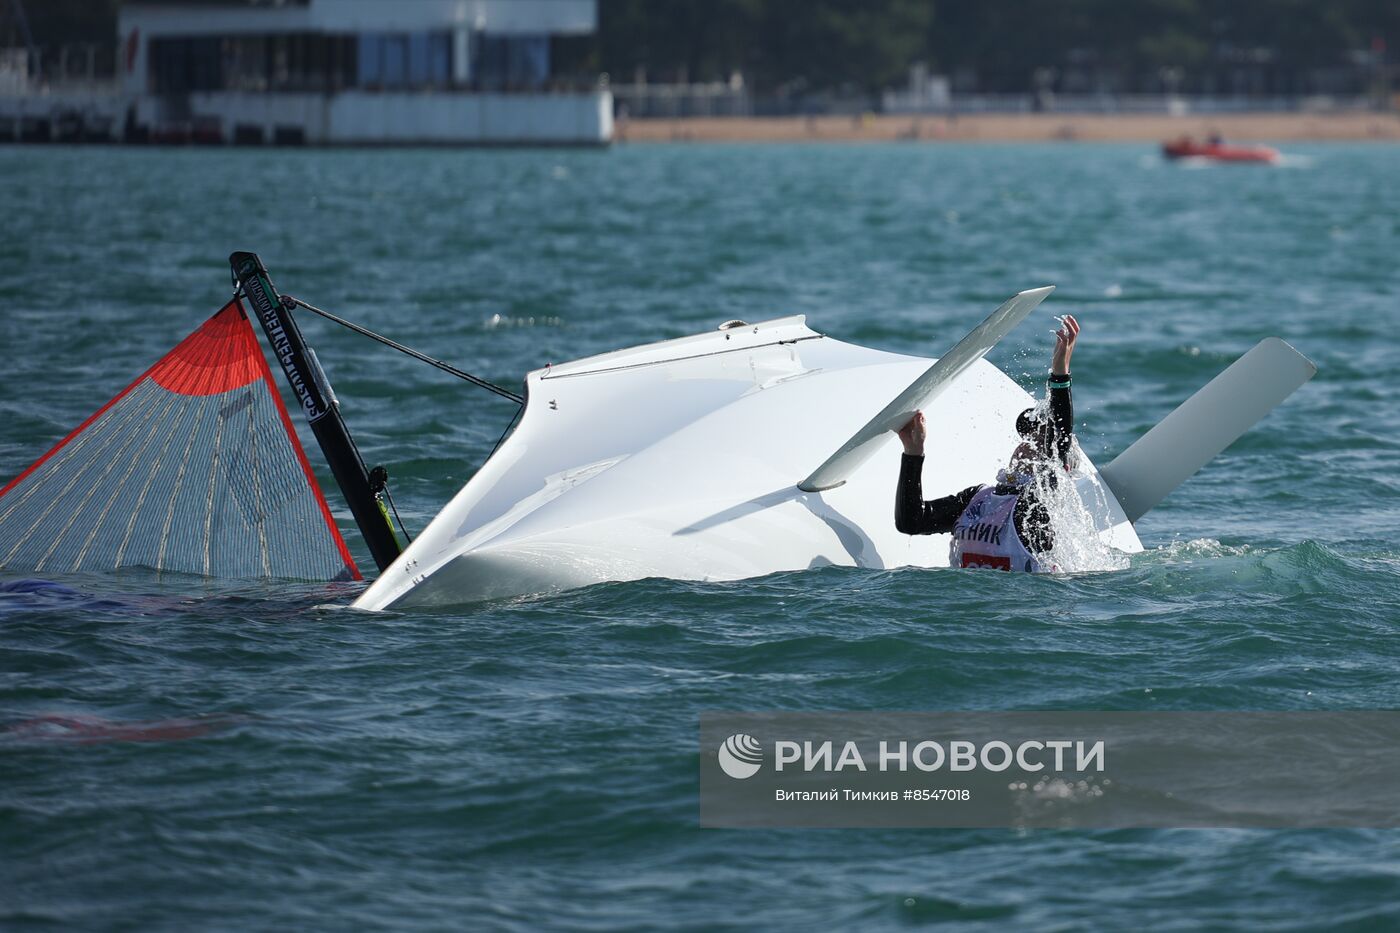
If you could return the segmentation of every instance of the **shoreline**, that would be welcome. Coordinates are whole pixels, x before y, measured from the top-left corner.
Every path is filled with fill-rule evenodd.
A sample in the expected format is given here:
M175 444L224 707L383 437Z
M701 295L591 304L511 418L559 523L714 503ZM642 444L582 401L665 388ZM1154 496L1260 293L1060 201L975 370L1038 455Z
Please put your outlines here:
M1341 113L1259 113L1173 116L1162 114L1071 114L865 115L808 117L707 117L620 119L615 123L614 142L770 143L775 142L1075 142L1161 142L1188 134L1200 140L1216 132L1232 142L1370 141L1400 143L1400 111Z

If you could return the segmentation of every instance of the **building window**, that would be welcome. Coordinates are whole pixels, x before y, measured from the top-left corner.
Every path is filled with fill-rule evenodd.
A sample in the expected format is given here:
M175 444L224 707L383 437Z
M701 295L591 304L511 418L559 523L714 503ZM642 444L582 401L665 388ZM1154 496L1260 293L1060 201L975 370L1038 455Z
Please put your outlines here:
M385 88L400 89L407 83L408 73L408 46L407 35L388 35L384 37L383 56L383 70L382 83Z
M448 87L452 82L452 33L443 32L429 35L429 83L435 87Z
M331 92L353 84L356 64L356 44L354 36L305 33L279 36L261 35L228 37L217 40L220 44L221 84L222 89L242 91Z
M550 68L549 39L548 35L516 36L501 36L481 35L476 70L477 81L486 90L538 89L548 81Z
M221 89L223 85L223 57L221 53L221 40L216 37L160 38L152 40L149 50L150 73L152 85L157 93L180 94Z
M358 86L371 89L442 88L450 86L452 69L452 37L449 32L402 34L365 34L358 37Z

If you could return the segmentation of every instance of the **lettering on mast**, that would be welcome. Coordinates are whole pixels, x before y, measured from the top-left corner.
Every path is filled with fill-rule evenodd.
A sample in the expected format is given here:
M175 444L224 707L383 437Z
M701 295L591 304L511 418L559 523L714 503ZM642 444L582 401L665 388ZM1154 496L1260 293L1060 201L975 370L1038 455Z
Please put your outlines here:
M272 301L261 278L254 267L243 281L245 293L254 307L268 336L273 351L285 372L309 423L314 424L329 413L329 406L303 375L295 352L280 314L278 305Z

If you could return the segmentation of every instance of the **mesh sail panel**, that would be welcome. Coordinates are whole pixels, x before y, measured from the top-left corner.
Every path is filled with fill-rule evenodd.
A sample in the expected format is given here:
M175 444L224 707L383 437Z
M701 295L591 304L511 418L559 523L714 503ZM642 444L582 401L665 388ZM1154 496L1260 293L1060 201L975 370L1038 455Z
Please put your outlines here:
M359 574L325 502L241 304L233 300L0 492L0 569L59 574L136 567L220 577L272 577L310 580L359 579Z

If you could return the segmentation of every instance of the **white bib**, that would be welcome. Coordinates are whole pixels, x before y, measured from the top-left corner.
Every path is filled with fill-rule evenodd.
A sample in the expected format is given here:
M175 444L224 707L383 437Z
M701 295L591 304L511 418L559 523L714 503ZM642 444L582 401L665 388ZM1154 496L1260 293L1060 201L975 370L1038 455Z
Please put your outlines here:
M958 518L952 533L950 549L950 563L952 567L977 568L1037 573L1045 571L1040 561L1026 548L1015 528L1014 511L1019 494L1000 495L995 492L995 487L987 486L978 491Z

